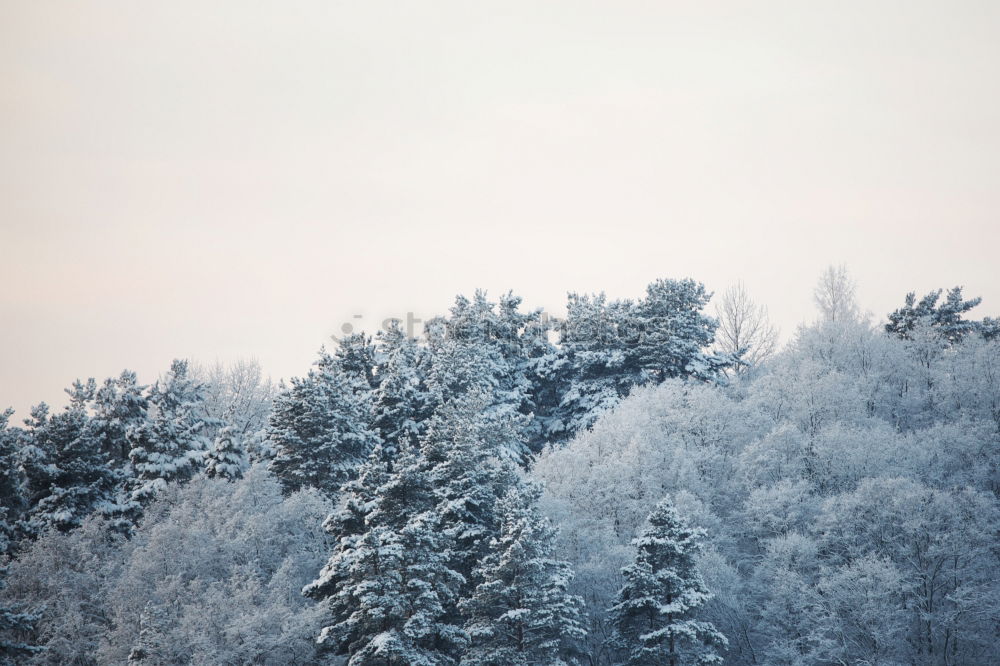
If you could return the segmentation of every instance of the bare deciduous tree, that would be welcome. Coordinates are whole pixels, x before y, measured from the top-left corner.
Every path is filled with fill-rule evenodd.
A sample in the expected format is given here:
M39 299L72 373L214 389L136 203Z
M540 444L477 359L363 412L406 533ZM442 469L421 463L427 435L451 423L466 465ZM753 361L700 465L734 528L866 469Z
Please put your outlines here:
M860 314L856 299L856 283L850 276L845 265L835 266L831 265L826 268L821 275L814 289L814 300L821 313L821 318L825 321L836 322L856 320Z
M741 375L764 362L776 352L779 334L777 328L771 324L766 306L755 303L741 281L726 290L722 295L721 300L716 306L716 316L720 323L715 336L717 350L734 357L737 361L733 368L734 374Z

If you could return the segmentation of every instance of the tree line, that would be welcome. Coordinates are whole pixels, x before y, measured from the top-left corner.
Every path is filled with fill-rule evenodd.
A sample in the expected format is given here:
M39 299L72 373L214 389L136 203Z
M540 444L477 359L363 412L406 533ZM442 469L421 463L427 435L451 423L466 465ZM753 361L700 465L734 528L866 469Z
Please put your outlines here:
M821 320L800 329L781 353L764 310L740 286L725 293L712 318L705 311L712 295L694 280L658 280L636 301L570 294L566 319L553 323L513 295L458 297L448 315L430 321L420 341L393 324L374 336L351 334L320 354L309 373L275 388L253 364L204 370L179 360L150 387L126 371L116 378L74 382L64 411L36 406L22 428L3 421L0 431L2 530L8 564L0 650L7 658L39 663L308 663L393 664L990 663L1000 596L990 571L996 560L1000 380L996 321L964 318L979 300L963 300L960 289L907 300L880 329L859 314L847 272L830 268L816 287Z

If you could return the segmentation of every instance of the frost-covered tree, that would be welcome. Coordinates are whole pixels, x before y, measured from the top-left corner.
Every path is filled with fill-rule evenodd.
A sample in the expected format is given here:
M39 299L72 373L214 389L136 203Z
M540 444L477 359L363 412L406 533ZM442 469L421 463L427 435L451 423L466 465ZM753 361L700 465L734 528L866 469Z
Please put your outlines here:
M139 630L136 642L129 652L127 662L128 666L164 666L175 662L176 656L170 644L165 639L173 620L170 616L169 609L152 601L148 601L139 618Z
M761 544L762 554L749 588L755 596L754 605L760 620L751 628L752 638L744 642L758 654L761 662L778 666L795 666L818 663L827 651L821 625L821 610L817 602L818 590L815 585L816 571L819 565L818 546L815 539L808 535L792 532L764 540Z
M270 378L266 376L256 358L238 360L228 365L217 363L208 368L197 368L194 374L206 384L204 409L206 414L220 424L232 425L243 438L252 437L266 426L276 388Z
M817 527L830 565L853 567L865 557L884 563L884 567L871 562L867 573L855 570L853 576L868 575L884 592L882 609L875 611L861 606L851 609L851 615L841 615L838 625L843 632L857 632L866 612L883 616L888 623L890 613L905 612L910 630L906 646L897 644L894 649L902 652L904 663L934 663L947 657L954 663L987 663L995 654L995 623L999 620L1000 594L992 561L996 544L995 535L1000 528L1000 506L993 495L970 488L936 489L914 480L888 477L866 479L855 489L826 499ZM872 632L891 634L899 628L894 622L882 627L868 627ZM856 635L868 643L857 646L859 650L873 650L871 635ZM846 613L833 604L828 612ZM862 589L849 596L863 596ZM898 599L896 606L890 606L892 598Z
M203 433L208 421L203 411L204 385L190 376L188 362L181 360L174 360L170 369L150 390L149 399L152 416L148 423L131 433L132 449L128 452L132 476L130 482L131 490L129 498L134 505L141 506L163 489L168 482L189 480L202 463L208 443Z
M830 663L881 664L906 663L905 634L908 619L903 604L907 583L896 565L889 559L869 554L845 565L827 570L817 584L818 630L823 637L821 659Z
M343 371L334 363L326 363L321 360L320 366L303 378L294 378L289 386L277 396L267 430L269 441L277 449L270 466L289 492L305 487L313 487L330 494L335 493L340 484L351 478L379 440L371 425L373 418L372 394L362 380Z
M727 639L710 623L696 619L696 613L712 596L705 586L697 567L696 558L704 531L690 526L680 517L671 500L667 498L660 502L649 517L647 528L632 542L637 551L635 562L622 570L625 582L611 611L612 620L616 630L616 641L623 651L629 664L639 666L723 663L718 650L727 646Z
M442 532L435 506L436 498L431 481L417 451L404 446L389 473L386 464L373 459L361 478L382 483L373 491L371 504L364 508L364 524L356 534L344 534L318 578L303 589L304 594L322 602L329 618L317 641L323 647L347 658L351 666L397 666L454 664L467 639L461 627L448 620L449 611L456 603L462 576L448 567L449 542Z
M230 480L241 478L248 465L246 452L242 444L241 438L235 426L226 426L220 430L205 458L205 472L210 478L218 477Z
M469 598L460 603L471 644L462 659L463 666L508 666L542 664L558 665L576 663L577 646L584 636L581 614L582 600L567 591L573 573L568 563L553 558L554 529L538 513L536 506L539 491L533 486L512 489L498 501L497 510L501 531L490 543L488 553L476 567L476 577L480 581Z
M50 530L22 548L17 560L11 563L8 589L10 602L29 609L45 607L30 637L45 650L17 662L25 665L87 664L126 664L130 654L139 659L138 647L145 655L141 663L304 665L318 663L314 641L321 625L321 609L298 593L320 567L328 538L319 526L332 507L318 492L309 490L284 496L279 482L260 465L248 470L244 478L230 482L200 475L187 484L171 484L146 507L143 520L128 540L108 532L108 524L96 515L68 534Z
M947 644L953 663L989 664L995 588L986 582L990 566L983 536L992 534L1000 465L996 447L1000 398L1000 346L973 334L950 346L934 332L917 329L912 341L891 337L863 322L821 322L803 328L764 371L723 386L675 380L635 390L614 410L564 445L544 451L530 473L545 483L543 510L560 528L558 556L572 562L577 574L571 590L588 600L588 657L600 665L615 663L598 638L608 630L602 610L611 604L617 582L609 574L629 562L628 543L637 533L649 505L667 491L698 524L711 527L698 565L717 597L705 604L701 614L731 640L727 664L808 664L864 658L884 663L921 663L941 657ZM853 576L859 587L834 588ZM878 588L881 596L868 602L865 595Z
M27 612L3 600L0 604L0 666L12 666L21 660L41 651L41 647L30 642L29 637L33 633L35 624L40 618L40 614ZM0 531L0 594L7 586L6 578L8 570L6 563L9 544L7 531ZM6 523L6 510L0 507L0 523Z

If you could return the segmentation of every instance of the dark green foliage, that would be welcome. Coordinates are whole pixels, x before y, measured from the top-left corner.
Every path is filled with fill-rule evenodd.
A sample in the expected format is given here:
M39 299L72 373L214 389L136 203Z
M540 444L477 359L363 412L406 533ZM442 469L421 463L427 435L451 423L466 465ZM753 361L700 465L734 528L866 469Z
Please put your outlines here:
M726 646L727 640L709 623L695 619L696 611L712 597L705 586L697 569L695 560L705 531L689 527L679 515L669 499L663 499L649 517L647 528L631 543L637 550L635 562L621 571L626 581L609 613L616 631L616 642L630 666L644 666L694 664L718 664L723 660L717 650Z
M309 373L305 378L294 378L290 386L281 392L275 400L267 431L268 438L278 451L270 466L289 493L308 485L332 495L340 485L354 476L356 470L379 441L371 425L373 418L372 393L360 377L346 373L334 362Z
M980 297L964 300L961 286L956 286L948 291L943 302L939 303L943 290L939 289L928 293L917 302L915 291L906 295L904 306L889 314L885 330L889 333L904 339L910 339L916 328L922 323L928 325L950 344L958 343L971 333L979 333L989 340L1000 333L1000 323L989 318L980 321L964 319L963 316L982 302Z

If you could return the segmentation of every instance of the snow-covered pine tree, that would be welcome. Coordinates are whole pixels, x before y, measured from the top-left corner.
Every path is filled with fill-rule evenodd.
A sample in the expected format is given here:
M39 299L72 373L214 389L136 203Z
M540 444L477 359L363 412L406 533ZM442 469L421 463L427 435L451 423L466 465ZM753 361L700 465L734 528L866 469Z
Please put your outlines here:
M26 505L22 475L19 469L20 464L19 459L23 436L23 431L9 426L9 420L14 412L13 408L0 411L0 510L3 514L3 518L0 522L0 538L13 539L13 526L20 516Z
M526 444L531 421L529 396L531 387L526 375L526 364L515 354L519 340L509 338L515 334L513 325L498 321L492 305L482 292L477 292L475 301L459 296L451 312L451 319L432 319L427 326L429 344L432 360L428 381L435 405L444 405L474 391L487 397L482 409L482 418L515 425L520 434L507 442L509 448L500 453L523 464L530 452Z
M102 386L94 392L92 425L102 447L117 469L127 464L135 433L148 425L148 414L149 404L144 392L148 387L138 384L136 373L125 369L118 377L106 379Z
M31 418L26 420L25 443L20 452L20 467L23 472L28 505L18 528L26 534L34 536L50 526L64 531L79 526L84 518L94 511L110 507L115 491L117 477L111 469L89 422L84 395L71 393L71 402L64 411L51 415L46 404L42 403L31 410Z
M359 467L357 477L344 483L340 490L337 507L326 519L323 524L324 531L329 534L334 543L331 555L316 580L303 590L303 594L321 601L326 607L331 627L339 626L349 618L355 609L355 600L351 595L337 593L352 584L357 584L360 579L352 566L365 546L362 540L369 531L368 516L376 506L379 490L388 482L393 463L399 451L389 456L379 443L373 450L364 463ZM347 654L350 648L349 644L328 633L322 637L321 644L324 650L339 654Z
M462 593L468 593L476 583L474 569L488 551L490 541L499 534L499 520L495 510L496 502L520 482L518 470L507 453L522 442L520 424L515 414L488 412L489 397L476 388L470 392L454 398L440 408L428 426L428 431L421 445L422 459L438 499L437 511L441 519L442 528L455 546L449 561L450 565L467 580Z
M659 383L669 378L689 376L701 380L715 380L726 361L705 351L713 341L718 322L713 318L702 313L712 296L702 283L689 279L675 280L660 278L647 286L646 295L635 310L634 327L629 336L635 335L635 347L629 354L643 376L643 383Z
M497 304L489 301L484 291L477 289L472 300L459 295L445 322L448 339L494 348L502 362L498 365L495 377L498 396L503 402L512 404L522 415L529 416L534 410L531 401L531 383L527 376L529 353L538 340L533 337L524 337L540 321L541 310L523 314L520 310L522 299L511 292L502 295Z
M550 339L550 333L555 329L555 321L540 309L529 314L524 324L520 339L522 356L521 364L523 374L529 387L528 400L521 409L530 409L531 418L526 431L528 448L535 454L540 453L549 442L547 431L547 417L560 403L564 388L560 381L563 375L558 370L565 365L565 359ZM504 307L503 300L500 307Z
M615 641L630 666L717 664L723 661L717 650L727 645L727 640L711 623L695 619L696 612L711 596L698 572L695 560L704 530L690 527L679 515L670 499L665 497L648 517L648 525L632 543L637 550L635 562L622 570L625 582L610 613L616 633Z
M265 427L250 434L244 440L244 445L250 465L261 463L267 465L273 460L277 453L276 445L269 438Z
M205 461L205 473L211 478L217 477L232 480L242 478L244 470L248 467L247 455L242 443L240 435L235 426L225 426L220 430L206 456Z
M340 488L337 507L325 520L323 525L324 531L336 541L331 561L340 553L351 549L359 536L367 531L368 515L376 506L377 494L382 486L388 482L398 450L390 454L378 443L367 459L358 469L357 477L346 482ZM334 570L324 570L323 574L335 575Z
M541 308L521 313L522 298L509 292L501 296L497 305L494 327L495 337L503 356L512 369L512 390L510 394L514 400L520 400L519 413L525 417L525 440L528 450L533 454L539 453L548 442L543 416L545 403L553 399L550 389L555 385L547 380L547 372L550 362L558 360L558 350L549 339L549 334L553 329L553 324Z
M379 333L379 357L383 360L378 372L380 379L376 394L376 413L375 424L387 450L392 449L402 440L414 446L418 444L434 407L431 393L426 381L430 363L430 358L426 349L418 344L416 340L407 336L397 321L393 320L387 328Z
M343 485L341 507L327 521L325 528L339 541L320 577L305 593L326 600L334 620L321 638L338 653L352 655L352 663L386 663L379 658L407 664L407 659L429 658L428 663L449 663L464 640L457 603L461 591L470 591L473 568L488 551L489 541L500 532L494 509L497 500L519 481L516 467L502 455L520 435L515 424L498 421L482 412L489 399L478 390L451 399L431 420L419 450L401 439L398 447L377 447L359 471L358 478ZM408 604L436 627L432 632L451 647L432 647L415 633L417 625L410 621L382 630L382 637L376 639L371 619L397 603ZM438 588L430 599L418 602L397 582L419 574L432 578ZM350 590L364 590L371 608L359 610L359 594ZM352 634L361 624L369 627L368 633Z
M567 316L560 326L559 354L543 356L536 366L547 400L539 403L539 416L551 441L565 441L581 430L590 428L602 414L612 408L637 385L662 382L672 377L690 377L701 380L713 380L726 365L726 359L709 354L705 350L712 340L718 322L700 312L711 297L700 282L685 280L658 280L648 285L645 299L635 302L628 300L609 301L604 294L594 296L570 294L567 306Z
M904 306L890 313L885 328L887 333L903 339L911 339L913 333L921 323L927 324L949 344L960 343L969 333L980 332L987 338L993 337L996 323L988 318L981 321L962 318L965 314L979 305L983 299L977 297L967 300L963 298L961 285L947 291L944 302L938 303L942 293L941 289L931 291L917 302L915 292L908 293L905 298Z
M380 366L378 350L371 337L364 333L352 333L338 340L336 349L333 355L329 355L325 350L321 350L317 364L320 369L325 371L337 369L356 380L361 380L353 384L356 390L376 390L381 379L376 370Z
M566 318L559 325L560 341L558 354L543 357L537 370L549 399L539 405L539 418L543 421L548 441L568 441L576 432L590 428L601 414L615 406L641 378L635 368L628 365L626 340L622 337L635 306L629 301L608 301L604 294L594 296L571 293L568 298Z
M373 415L372 392L361 378L343 371L337 363L325 363L322 358L319 367L303 378L293 378L291 384L276 397L267 430L268 438L277 451L269 467L278 477L287 492L293 492L305 486L316 488L329 494L335 493L341 484L355 476L357 469L378 442L377 432L372 429Z
M344 487L354 498L347 498L349 508L332 523L346 528L334 552L318 579L304 588L303 593L328 605L331 622L322 630L317 643L339 655L348 656L349 666L437 666L455 664L467 641L461 627L448 621L449 609L455 606L462 577L447 566L449 544L441 529L435 507L436 497L420 453L404 444L390 471L379 448L368 460L357 482Z
M497 504L501 533L491 542L489 551L476 568L478 584L470 597L460 603L471 643L462 660L462 666L526 666L537 664L556 666L577 663L576 645L586 636L581 622L582 600L567 591L572 575L570 564L553 558L555 531L539 514L536 505L540 492L534 485L511 489Z
M132 445L129 456L132 473L129 498L133 510L148 502L166 483L190 479L203 461L208 444L202 432L207 423L202 408L204 385L190 377L188 361L174 360L170 369L151 389L149 399L152 415L151 419L140 428L135 429L129 434Z

